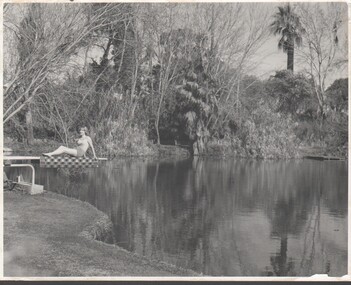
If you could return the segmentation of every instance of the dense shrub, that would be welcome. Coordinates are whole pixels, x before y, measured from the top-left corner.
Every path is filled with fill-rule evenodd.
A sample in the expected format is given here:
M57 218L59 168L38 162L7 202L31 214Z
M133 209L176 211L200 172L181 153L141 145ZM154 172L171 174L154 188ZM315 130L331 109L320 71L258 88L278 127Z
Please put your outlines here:
M345 79L339 79L335 80L331 86L326 90L326 103L330 109L344 113L347 113L348 107L348 78L343 78Z
M297 154L298 140L294 132L294 128L296 125L292 120L291 116L273 111L268 105L263 103L253 112L252 119L244 123L240 136L244 147L248 155L252 157L269 158L274 158L281 157L288 158L293 157Z
M284 70L282 71L277 71L275 76L271 77L266 83L266 92L274 101L274 110L281 113L288 114L299 120L306 119L312 119L312 115L316 115L313 111L317 110L317 101L313 94L312 86L310 80L304 75L300 73L295 74L288 70Z
M274 159L275 158L291 158L296 156L299 142L294 132L294 127L297 125L292 121L291 117L272 111L268 105L262 103L252 114L251 118L242 124L239 131L236 135L226 136L224 139L216 141L213 140L208 143L207 150L210 155L232 155L245 157Z
M207 155L214 156L229 156L244 157L246 156L246 152L244 148L243 149L241 141L238 137L231 135L227 135L222 139L209 141L207 145Z
M124 121L115 121L109 123L109 132L107 136L101 141L101 152L106 155L111 156L134 156L151 155L155 154L155 150L151 143L147 137L147 132L143 129L142 129L137 125L126 125Z
M293 132L289 126L290 122L289 120L278 121L274 124L268 125L264 128L250 121L246 122L244 128L243 132L245 133L242 146L246 151L247 157L268 158L290 158L295 157L297 153L297 149L296 138Z

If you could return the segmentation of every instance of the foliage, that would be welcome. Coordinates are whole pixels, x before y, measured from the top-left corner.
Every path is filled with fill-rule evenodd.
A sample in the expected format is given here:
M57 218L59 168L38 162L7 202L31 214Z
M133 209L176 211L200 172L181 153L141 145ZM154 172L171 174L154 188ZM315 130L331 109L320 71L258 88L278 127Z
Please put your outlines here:
M284 158L292 158L297 156L298 152L299 141L294 132L292 121L290 118L285 118L281 114L272 112L268 106L263 104L260 109L255 111L254 120L249 120L244 123L238 134L234 135L228 135L220 140L212 140L208 143L207 150L207 155L224 155L257 158L271 159Z
M283 114L274 112L268 105L263 102L260 106L253 114L252 120L245 122L239 136L248 156L252 157L267 158L277 158L279 157L290 158L295 156L297 152L298 142L293 129L294 125L292 119L283 115Z
M241 140L237 137L232 135L227 135L221 139L211 139L207 144L207 152L206 154L210 156L227 156L246 157L246 153L245 149L242 145L242 144Z
M268 80L266 86L266 93L274 100L273 103L275 111L280 112L284 114L293 116L296 120L310 120L316 117L315 111L318 104L313 96L312 97L313 92L310 81L302 73L294 74L288 70L284 70L282 71L277 71L275 75Z
M208 154L213 155L234 155L243 157L262 158L270 159L281 158L290 158L295 157L298 153L298 148L300 141L295 134L295 129L297 124L292 118L292 116L277 112L266 102L261 98L256 107L253 109L251 114L236 132L228 133L223 139L217 140L211 140L208 145Z
M336 80L326 91L326 102L329 107L326 113L325 127L326 137L326 142L328 146L334 149L338 149L342 156L347 155L348 135L348 78Z
M184 83L181 87L179 92L184 98L187 104L183 111L186 122L186 131L190 140L196 142L197 146L193 148L196 154L202 154L205 150L205 144L208 139L210 132L208 128L210 116L216 109L216 102L213 91L211 90L211 86L205 81L207 74L203 72L203 67L197 55L193 55L190 70L185 77Z
M112 121L108 123L109 135L102 139L101 139L99 144L100 148L100 152L105 155L112 156L128 156L153 155L155 154L155 150L152 146L147 137L147 132L143 129L141 129L138 125L126 126L125 125L126 122L116 121Z
M348 78L342 78L344 79L339 79L335 80L332 84L326 91L326 102L329 107L333 110L340 112L347 113L348 107Z

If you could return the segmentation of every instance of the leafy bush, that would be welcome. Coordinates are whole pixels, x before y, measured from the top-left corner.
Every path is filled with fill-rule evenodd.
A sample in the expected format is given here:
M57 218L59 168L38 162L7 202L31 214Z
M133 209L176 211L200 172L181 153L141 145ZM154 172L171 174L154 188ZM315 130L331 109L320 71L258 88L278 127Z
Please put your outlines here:
M326 103L330 108L330 109L342 112L347 113L348 107L348 78L343 78L345 79L339 79L335 80L332 84L326 91Z
M292 130L288 125L290 124L289 120L284 120L280 121L278 120L275 124L263 126L257 125L251 121L245 123L243 132L244 136L243 143L242 147L244 148L248 157L263 158L291 158L296 156L297 152L296 138Z
M324 139L328 148L332 154L345 157L347 156L348 137L348 78L335 80L331 86L327 89L326 94L326 102L327 106L326 117L323 125L324 135Z
M275 112L266 104L261 104L260 107L253 112L252 118L244 123L241 129L240 138L242 142L242 146L246 151L247 156L251 157L266 158L276 158L280 157L285 158L290 158L296 156L297 152L298 140L295 135L294 130L295 125L290 116Z
M207 153L210 155L221 155L219 156L232 155L241 157L262 158L272 159L281 158L292 158L297 156L297 152L299 141L296 137L294 131L294 125L290 117L286 117L279 113L271 112L267 105L263 105L254 113L253 120L248 120L242 125L238 134L229 136L228 134L224 139L215 141L215 140L210 141L207 146Z
M233 156L244 157L246 156L246 152L245 150L242 146L241 140L237 137L232 135L226 135L223 139L217 140L212 140L208 142L207 147L207 155L220 156Z
M103 139L100 144L102 153L109 156L131 156L154 155L156 151L147 137L147 132L143 129L142 129L137 125L126 125L126 121L118 120L120 121L113 121L108 124L109 131L107 136Z
M318 105L317 101L313 94L312 86L310 81L304 74L300 73L295 74L288 70L284 70L280 71L277 71L275 76L271 77L266 83L266 92L274 101L274 111L289 115L298 120L311 120L315 118Z

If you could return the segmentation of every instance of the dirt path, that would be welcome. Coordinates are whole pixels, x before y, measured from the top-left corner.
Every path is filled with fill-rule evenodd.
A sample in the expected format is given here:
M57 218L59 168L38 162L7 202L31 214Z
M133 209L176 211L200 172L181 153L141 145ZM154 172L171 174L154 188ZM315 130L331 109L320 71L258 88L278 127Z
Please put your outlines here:
M31 196L15 191L5 192L4 193L4 276L23 276L27 277L40 276L178 276L182 275L193 276L194 272L179 269L163 263L159 263L130 253L118 247L83 237L81 233L88 228L91 228L96 220L105 215L90 205L64 196L49 192L39 195Z

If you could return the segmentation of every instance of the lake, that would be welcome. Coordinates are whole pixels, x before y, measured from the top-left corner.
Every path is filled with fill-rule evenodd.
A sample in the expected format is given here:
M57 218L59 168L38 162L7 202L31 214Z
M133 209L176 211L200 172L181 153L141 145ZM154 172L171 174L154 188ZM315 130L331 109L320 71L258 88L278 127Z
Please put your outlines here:
M94 169L85 169L69 175L64 171L37 168L37 184L41 184L47 189L91 203L110 217L114 226L114 243L128 250L155 260L159 260L208 275L219 276L308 276L314 274L328 274L332 276L341 276L347 273L347 218L348 212L347 161L283 160L261 160L201 158L163 161L139 159L120 159L102 163L101 167ZM14 176L20 170L14 169L8 174Z

